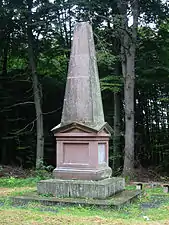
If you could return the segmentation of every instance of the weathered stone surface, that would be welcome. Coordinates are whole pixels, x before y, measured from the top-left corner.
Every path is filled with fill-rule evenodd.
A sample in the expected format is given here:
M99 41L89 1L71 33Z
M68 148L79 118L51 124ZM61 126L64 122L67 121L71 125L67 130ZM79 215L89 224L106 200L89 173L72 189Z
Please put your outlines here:
M119 178L115 177L111 178L110 178L99 181L76 180L61 180L57 179L43 180L37 183L37 189L39 194L51 194L56 197L60 197L85 198L104 199L117 193L124 190L125 186L125 182L124 178Z
M88 22L82 22L76 24L74 31L67 81L62 114L61 123L52 129L56 138L57 146L57 164L56 168L53 172L54 178L65 180L64 182L60 183L56 181L50 182L42 181L42 187L46 188L47 192L50 188L53 194L56 187L58 194L63 192L63 196L76 196L75 191L81 197L83 196L90 197L87 189L89 188L85 180L91 181L103 180L106 178L110 178L112 171L108 165L109 157L109 143L108 143L112 130L110 126L105 122L104 117L99 80L96 58L92 27ZM102 191L99 189L106 190L112 187L108 184L100 185L96 184L90 188L96 188L91 197L94 196L98 198L103 197ZM76 187L75 183L71 183L70 179L77 180L84 180L84 184L82 186L82 192ZM123 190L123 185L120 189Z
M100 124L104 123L104 117L101 96L97 65L96 60L94 43L92 29L88 22L84 22L82 23L77 23L74 32L69 67L68 76L65 95L64 102L61 124L66 124L70 122L75 121L84 123L89 124Z
M96 169L88 169L80 168L82 169L74 168L55 168L53 172L53 177L56 179L66 179L68 180L73 179L90 180L102 180L106 178L110 178L112 174L112 172L111 168L106 165L105 167Z
M60 127L64 126L69 123L76 122L89 126L93 128L102 127L105 123L102 103L98 71L95 50L92 28L88 22L81 22L76 24L74 31L73 38L69 67L66 88L61 122ZM57 129L55 127L53 130Z
M104 207L113 207L118 208L125 204L127 204L140 195L141 195L142 192L133 190L131 191L125 190L125 191L117 193L118 194L114 195L113 196L106 199L98 199L78 198L67 198L47 197L43 197L34 193L30 193L25 195L13 197L11 197L12 202L16 205L24 205L30 202L37 202L42 204L46 206L49 206L62 205L66 206L71 205L91 206Z

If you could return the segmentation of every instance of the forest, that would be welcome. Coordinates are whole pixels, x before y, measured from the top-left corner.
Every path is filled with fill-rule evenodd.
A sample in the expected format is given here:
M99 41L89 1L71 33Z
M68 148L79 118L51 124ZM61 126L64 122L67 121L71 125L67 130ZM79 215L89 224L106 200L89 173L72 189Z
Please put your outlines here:
M73 29L76 22L81 21L88 21L92 24L94 35L105 119L112 126L113 131L110 143L109 162L114 174L118 174L123 171L126 176L136 169L143 168L150 169L160 174L168 175L169 169L169 61L169 2L162 0L101 0L0 0L0 128L0 165L6 165L19 166L25 168L40 167L42 163L55 166L56 144L51 129L60 123L62 110Z

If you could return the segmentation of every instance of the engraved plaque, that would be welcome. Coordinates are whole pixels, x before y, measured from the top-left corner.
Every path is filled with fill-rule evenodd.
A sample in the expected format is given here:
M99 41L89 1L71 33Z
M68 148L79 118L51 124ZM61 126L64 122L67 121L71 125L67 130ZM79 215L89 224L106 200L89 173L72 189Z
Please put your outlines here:
M98 146L98 163L101 164L105 163L106 161L105 153L106 147L107 146L103 143L99 143Z

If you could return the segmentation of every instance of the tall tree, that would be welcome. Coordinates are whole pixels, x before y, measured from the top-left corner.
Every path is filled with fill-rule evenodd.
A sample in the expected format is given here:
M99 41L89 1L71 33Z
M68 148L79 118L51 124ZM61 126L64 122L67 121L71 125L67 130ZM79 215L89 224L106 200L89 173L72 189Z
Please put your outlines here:
M32 25L33 21L32 20L32 16L33 0L27 0L28 10L27 30L28 46L28 50L30 66L32 75L33 89L34 97L34 101L36 113L36 124L37 134L36 153L36 167L37 169L40 168L43 162L44 152L44 136L43 125L43 121L42 104L41 106L42 100L42 92L41 87L39 83L37 74L35 57L34 44L34 38L32 29Z
M134 158L134 142L135 144L134 135L134 98L135 76L135 67L136 45L137 35L138 23L139 11L138 4L138 0L133 0L129 1L125 0L120 0L118 3L121 16L121 49L122 67L122 71L124 79L124 91L125 113L125 151L123 171L124 176L133 174ZM131 10L133 21L132 26L129 26L128 18L128 14L129 10Z

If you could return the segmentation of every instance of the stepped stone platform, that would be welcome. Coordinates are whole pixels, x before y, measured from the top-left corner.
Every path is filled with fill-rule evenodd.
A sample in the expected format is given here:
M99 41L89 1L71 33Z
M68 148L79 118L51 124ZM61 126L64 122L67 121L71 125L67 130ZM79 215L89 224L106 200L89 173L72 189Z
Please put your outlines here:
M113 178L109 178L102 180L97 181L87 180L67 180L55 179L43 180L37 183L37 190L39 194L50 194L56 197L65 197L78 198L76 197L85 198L104 199L117 193L124 190L125 188L125 182L124 178L116 177L111 177Z
M101 208L107 208L111 207L118 208L126 204L130 203L139 196L142 192L143 191L137 190L131 190L133 191L124 190L124 191L112 196L105 199L98 199L78 198L64 198L50 197L46 197L42 195L38 195L36 191L31 193L20 196L11 197L12 203L15 205L22 205L27 204L30 202L34 202L39 203L43 205L50 206L57 206L55 205L62 206L68 206L75 205L80 206L78 205L85 206L95 206Z

